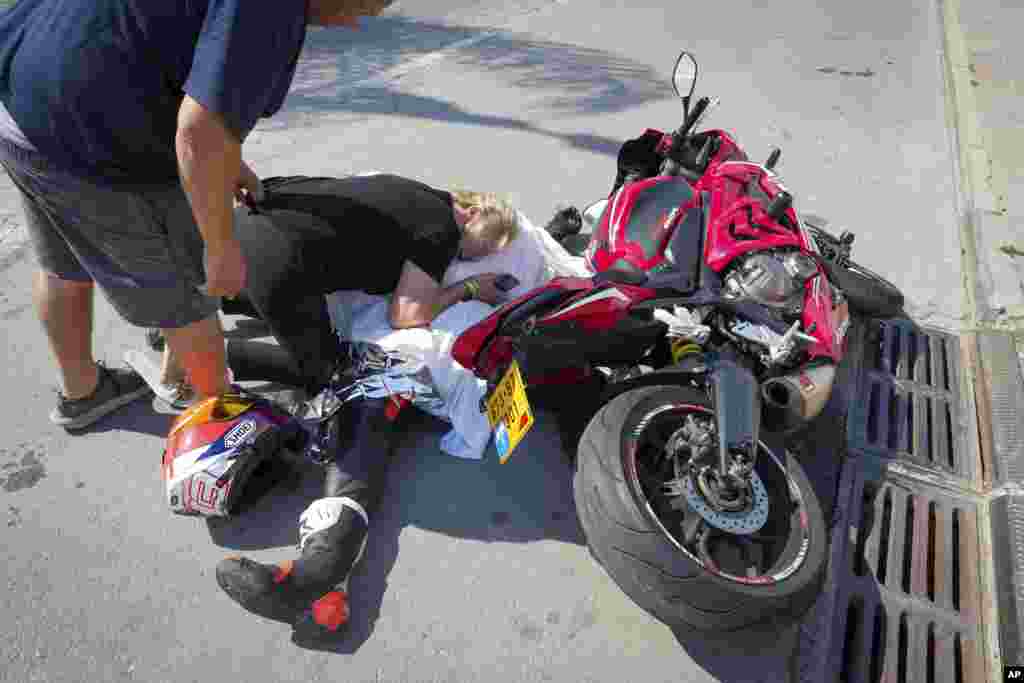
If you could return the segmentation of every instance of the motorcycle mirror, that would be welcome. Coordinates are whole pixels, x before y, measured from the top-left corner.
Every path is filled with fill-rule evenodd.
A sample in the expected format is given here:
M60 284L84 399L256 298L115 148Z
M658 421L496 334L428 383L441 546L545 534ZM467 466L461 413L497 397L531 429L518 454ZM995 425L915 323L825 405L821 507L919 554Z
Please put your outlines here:
M673 70L673 86L676 93L686 104L689 100L692 95L695 87L698 69L696 59L688 52L682 51L678 57Z
M600 218L609 202L606 198L593 203L584 210L582 216L583 228L583 232L592 233L597 228Z

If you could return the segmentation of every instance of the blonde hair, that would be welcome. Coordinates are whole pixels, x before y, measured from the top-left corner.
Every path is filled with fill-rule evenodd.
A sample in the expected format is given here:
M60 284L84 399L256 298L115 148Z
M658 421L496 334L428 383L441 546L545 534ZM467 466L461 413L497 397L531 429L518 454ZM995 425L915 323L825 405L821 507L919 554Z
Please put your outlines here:
M455 203L464 210L475 208L479 210L481 218L477 232L478 236L499 248L506 246L514 240L518 233L518 223L515 210L507 200L495 193L487 193L456 189L451 191Z

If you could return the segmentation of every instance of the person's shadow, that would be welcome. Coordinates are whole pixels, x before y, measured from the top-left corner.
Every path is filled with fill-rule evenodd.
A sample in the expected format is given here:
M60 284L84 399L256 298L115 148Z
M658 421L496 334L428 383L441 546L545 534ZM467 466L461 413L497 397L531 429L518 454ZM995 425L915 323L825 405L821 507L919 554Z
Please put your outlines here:
M488 76L540 102L531 108L543 110L545 122L583 114L614 113L660 99L674 98L670 80L647 65L606 50L544 40L532 36L484 27L446 23L392 14L362 20L361 31L341 34L334 30L310 30L289 95L280 113L258 125L257 130L273 131L301 125L311 115L396 116L532 132L556 140L571 147L610 156L615 156L622 141L586 132L566 132L540 125L534 120L493 111L473 111L442 97L409 92L405 84L408 74L433 63L440 51L447 51L452 61L467 69L487 69Z
M584 544L584 537L577 521L572 498L572 472L562 457L517 459L514 467L501 468L490 446L482 461L463 461L422 444L436 444L450 426L415 409L406 408L396 425L387 483L377 510L373 511L365 556L352 572L351 617L344 637L329 647L295 641L298 646L344 654L355 653L372 635L388 585L388 577L398 558L400 532L407 526L435 530L456 538L506 542L527 542L545 539ZM322 474L314 464L292 470L271 493L236 518L207 524L213 541L222 547L240 551L281 547L286 559L294 558L299 516L309 503L321 496ZM539 414L528 439L555 440L553 421Z

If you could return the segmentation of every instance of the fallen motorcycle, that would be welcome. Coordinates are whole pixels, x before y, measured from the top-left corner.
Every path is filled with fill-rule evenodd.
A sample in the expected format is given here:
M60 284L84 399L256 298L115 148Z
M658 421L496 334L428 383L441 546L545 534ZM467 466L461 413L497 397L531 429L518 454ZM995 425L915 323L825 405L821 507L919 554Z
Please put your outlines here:
M485 404L503 463L533 423L530 396L555 385L579 387L576 402L593 397L592 414L576 445L574 492L578 515L591 550L615 582L642 608L669 626L711 631L733 631L804 615L819 593L825 572L828 536L819 501L799 461L792 454L769 449L760 432L791 433L819 416L828 400L845 347L851 308L872 315L893 316L902 308L902 296L889 282L849 261L850 235L835 236L800 221L791 195L774 172L778 151L763 165L751 163L734 138L723 129L692 133L712 106L706 97L689 107L697 75L697 61L686 51L677 60L672 82L684 105L683 124L671 134L651 129L622 146L617 177L608 198L588 207L582 219L592 227L583 252L595 274L592 278L561 277L503 306L459 337L452 350L456 360L489 383Z

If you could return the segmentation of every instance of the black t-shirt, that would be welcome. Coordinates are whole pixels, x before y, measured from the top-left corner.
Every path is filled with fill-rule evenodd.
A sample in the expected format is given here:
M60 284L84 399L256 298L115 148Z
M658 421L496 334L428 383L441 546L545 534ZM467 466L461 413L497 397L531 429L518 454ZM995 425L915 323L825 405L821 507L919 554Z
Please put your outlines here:
M452 195L418 181L390 174L337 178L295 176L270 178L263 181L267 196L260 209L272 217L277 210L282 220L275 222L283 232L288 233L287 214L292 211L314 214L329 224L334 234L299 236L305 266L321 273L331 289L357 289L372 294L388 294L396 289L405 260L410 260L440 284L446 270L458 253L461 231L454 219Z

